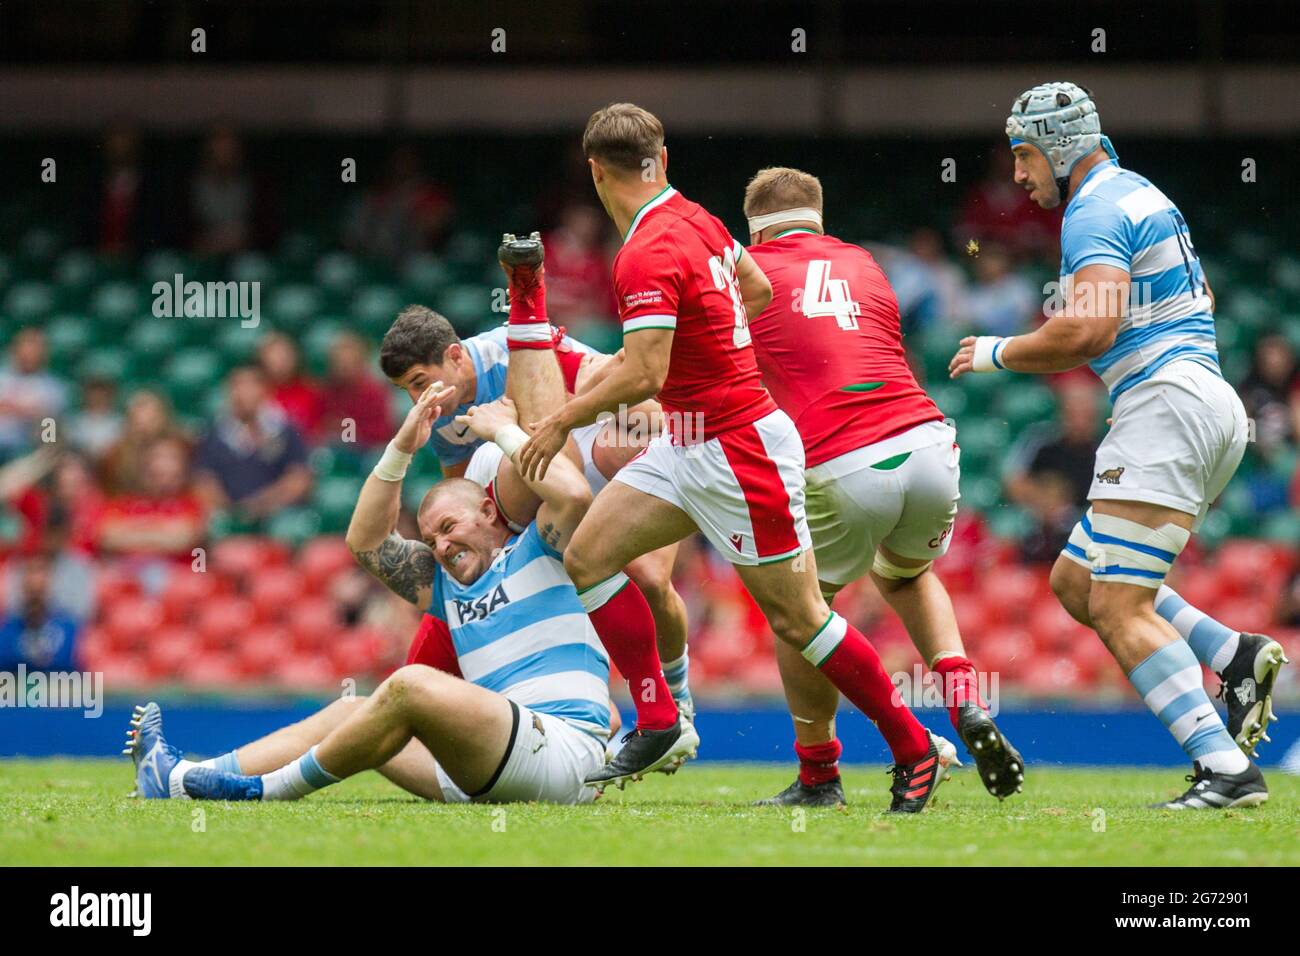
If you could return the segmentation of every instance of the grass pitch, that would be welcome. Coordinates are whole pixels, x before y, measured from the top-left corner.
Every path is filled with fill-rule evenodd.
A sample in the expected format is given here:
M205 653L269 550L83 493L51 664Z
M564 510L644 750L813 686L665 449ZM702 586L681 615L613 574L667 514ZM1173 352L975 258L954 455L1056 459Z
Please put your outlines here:
M297 803L241 804L128 800L132 779L128 760L0 760L0 864L9 865L667 865L1299 865L1300 861L1300 778L1270 772L1271 800L1261 808L1217 813L1152 811L1145 804L1179 793L1185 786L1177 770L1030 768L1026 792L1001 804L986 794L970 768L956 771L937 793L937 803L920 816L886 816L888 778L880 767L844 767L849 809L806 811L749 807L748 802L786 786L793 768L775 765L692 764L672 779L660 775L620 792L611 790L593 806L443 806L416 801L373 773L362 775Z

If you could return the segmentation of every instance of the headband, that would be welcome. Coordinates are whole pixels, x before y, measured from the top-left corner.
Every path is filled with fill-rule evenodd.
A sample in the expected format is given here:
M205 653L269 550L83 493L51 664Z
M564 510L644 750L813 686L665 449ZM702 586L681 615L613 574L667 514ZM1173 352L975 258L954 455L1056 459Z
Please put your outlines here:
M806 207L788 209L748 218L748 226L751 234L756 234L771 226L792 221L813 221L819 226L823 225L822 214L814 209Z

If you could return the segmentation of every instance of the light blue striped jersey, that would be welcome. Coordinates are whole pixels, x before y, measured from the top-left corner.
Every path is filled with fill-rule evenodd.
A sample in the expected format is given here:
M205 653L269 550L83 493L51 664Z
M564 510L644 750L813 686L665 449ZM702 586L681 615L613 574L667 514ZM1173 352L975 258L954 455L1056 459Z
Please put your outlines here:
M1191 242L1188 227L1177 207L1145 178L1108 160L1089 171L1065 211L1061 236L1063 286L1083 267L1092 264L1112 265L1129 273L1132 281L1128 313L1122 318L1114 344L1090 365L1109 389L1112 402L1126 390L1149 378L1157 369L1176 359L1194 360L1220 375L1213 312L1200 261Z
M455 424L454 417L464 414L469 407L494 401L505 395L509 353L507 342L507 325L503 324L486 332L461 340L474 365L477 381L476 392L473 401L463 404L455 410L435 420L429 444L443 466L466 462L483 442L466 427ZM566 335L562 341L577 352L592 353L596 350Z
M437 565L429 613L447 623L463 678L541 713L548 713L605 741L610 727L609 660L563 566L562 556L543 542L534 521L520 535L512 536L485 572L469 586L460 584Z

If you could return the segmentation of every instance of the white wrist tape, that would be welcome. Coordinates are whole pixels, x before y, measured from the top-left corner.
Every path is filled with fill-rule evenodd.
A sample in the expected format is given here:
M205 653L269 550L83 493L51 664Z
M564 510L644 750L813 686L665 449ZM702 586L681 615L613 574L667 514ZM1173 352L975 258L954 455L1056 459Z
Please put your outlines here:
M391 440L372 470L373 474L382 480L390 482L398 482L402 481L413 458L413 454L400 451Z
M512 459L515 452L526 443L529 437L518 424L508 424L499 429L494 436L494 443L500 447L506 456Z
M1010 341L1010 337L988 336L980 336L976 339L972 361L972 371L979 372L986 372L998 370L1005 370L1005 365L1001 363L1000 356L1006 342Z

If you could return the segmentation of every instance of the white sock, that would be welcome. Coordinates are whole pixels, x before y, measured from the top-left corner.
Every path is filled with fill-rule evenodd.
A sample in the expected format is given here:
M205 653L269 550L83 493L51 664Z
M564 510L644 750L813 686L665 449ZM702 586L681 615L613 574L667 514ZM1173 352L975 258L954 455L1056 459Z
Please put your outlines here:
M323 769L317 761L315 755L317 747L313 746L308 752L287 765L269 773L262 775L263 793L262 797L263 801L280 800L295 800L341 780Z

